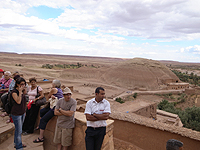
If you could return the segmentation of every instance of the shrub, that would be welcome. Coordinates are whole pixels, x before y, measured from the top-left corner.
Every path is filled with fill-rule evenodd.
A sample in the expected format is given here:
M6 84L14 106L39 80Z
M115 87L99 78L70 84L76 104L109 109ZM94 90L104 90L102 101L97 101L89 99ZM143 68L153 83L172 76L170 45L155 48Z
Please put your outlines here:
M136 98L137 98L137 93L134 93L133 97Z
M43 65L42 64L42 68L52 69L53 67L53 65L47 64Z
M159 109L172 113L177 114L180 118L182 122L184 127L198 131L200 131L200 116L199 118L200 111L200 107L195 107L195 106L191 108L186 108L183 112L180 108L176 108L173 106L177 103L173 102L175 103L170 103L166 100L165 99L161 101L158 105L158 109ZM182 101L182 100L184 101L185 99L180 100Z
M123 102L124 104L124 102L121 97L117 98L114 100L122 104Z

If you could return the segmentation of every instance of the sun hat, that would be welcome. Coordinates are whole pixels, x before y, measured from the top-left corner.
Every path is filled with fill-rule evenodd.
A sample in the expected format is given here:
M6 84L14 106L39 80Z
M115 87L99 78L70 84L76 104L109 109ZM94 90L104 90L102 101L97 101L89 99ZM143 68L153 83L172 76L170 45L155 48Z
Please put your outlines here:
M71 94L72 94L71 90L67 87L63 90L63 95L66 94L70 93Z
M4 73L3 69L0 69L0 72L3 72Z

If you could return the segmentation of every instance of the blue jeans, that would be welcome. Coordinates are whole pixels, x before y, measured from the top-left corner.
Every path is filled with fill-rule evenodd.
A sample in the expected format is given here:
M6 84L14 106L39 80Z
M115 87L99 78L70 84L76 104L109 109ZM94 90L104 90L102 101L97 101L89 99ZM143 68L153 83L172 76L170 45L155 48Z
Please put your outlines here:
M13 120L13 122L15 126L14 142L15 145L17 150L21 150L23 149L22 142L21 133L22 135L22 128L25 116L25 112L23 115L17 116L11 114L11 116Z

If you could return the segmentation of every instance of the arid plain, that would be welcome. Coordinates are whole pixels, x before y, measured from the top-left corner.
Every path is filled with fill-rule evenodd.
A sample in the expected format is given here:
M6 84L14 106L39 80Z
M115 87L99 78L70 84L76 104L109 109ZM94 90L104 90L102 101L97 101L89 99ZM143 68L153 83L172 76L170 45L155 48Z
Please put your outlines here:
M200 67L200 63L182 63L170 61L158 61L140 58L128 59L116 58L94 57L79 56L59 55L31 54L27 54L5 53L1 52L0 55L1 61L0 68L13 72L18 71L22 74L27 81L31 77L36 77L37 80L40 81L44 79L50 79L48 80L58 79L66 86L73 86L76 94L80 98L87 96L94 96L94 91L97 86L103 86L106 90L106 94L107 98L112 99L120 95L126 95L130 91L159 91L164 89L165 87L162 82L166 79L170 79L179 80L178 78L167 66L174 67L179 67L179 70L183 66L196 66L196 68ZM147 96L141 95L142 99L152 100L157 99L159 102L161 99L160 97L152 96ZM54 66L52 69L42 68L42 66L48 64ZM67 68L58 67L64 65L68 65L75 66L74 68ZM81 67L77 68L76 66L78 63ZM47 89L51 87L51 85L47 85L50 87L44 87ZM197 74L199 74L198 70L195 70ZM141 97L139 95L138 99Z
M106 92L106 98L111 102L112 118L118 118L123 116L129 120L133 120L141 124L151 126L152 122L151 120L149 121L143 117L143 121L142 122L140 116L127 113L133 111L133 109L140 106L136 104L145 105L147 103L158 103L164 98L162 97L151 93L167 92L166 93L172 92L166 90L166 85L162 83L164 80L171 79L180 81L176 75L169 68L176 68L183 72L185 71L192 72L199 74L199 70L196 68L200 68L200 63L182 63L170 61L158 61L140 58L127 59L115 58L89 57L81 56L55 55L33 54L0 53L1 62L0 67L1 69L13 72L18 71L22 74L27 81L31 77L36 77L37 81L42 81L43 79L47 79L51 81L54 79L59 79L64 86L73 86L73 98L83 99L87 100L94 96L94 91L96 87L101 86L105 88ZM134 103L129 100L122 104L115 101L115 97L122 97L130 95L134 93L138 93L137 99L133 100L137 103ZM180 107L184 108L193 106L193 101L187 102L187 101ZM41 85L47 93L51 87L51 83ZM115 138L115 148L119 149L125 146L121 144ZM191 66L192 69L186 70L184 66ZM52 69L48 69L48 66L53 67ZM199 137L192 135L195 139ZM173 128L169 130L175 130ZM193 66L195 66L194 70Z

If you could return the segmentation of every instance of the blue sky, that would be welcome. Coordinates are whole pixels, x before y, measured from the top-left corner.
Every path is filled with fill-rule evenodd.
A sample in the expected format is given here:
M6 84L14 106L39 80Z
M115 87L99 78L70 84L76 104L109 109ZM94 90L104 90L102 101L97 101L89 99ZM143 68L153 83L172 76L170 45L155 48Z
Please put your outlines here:
M99 0L88 0L82 1L64 0L49 0L45 1L37 0L32 1L30 0L0 0L0 52L34 53L70 55L93 56L127 58L133 58L138 57L156 60L170 60L184 62L200 62L200 12L199 7L200 1L196 0L139 0L117 0L113 1Z

